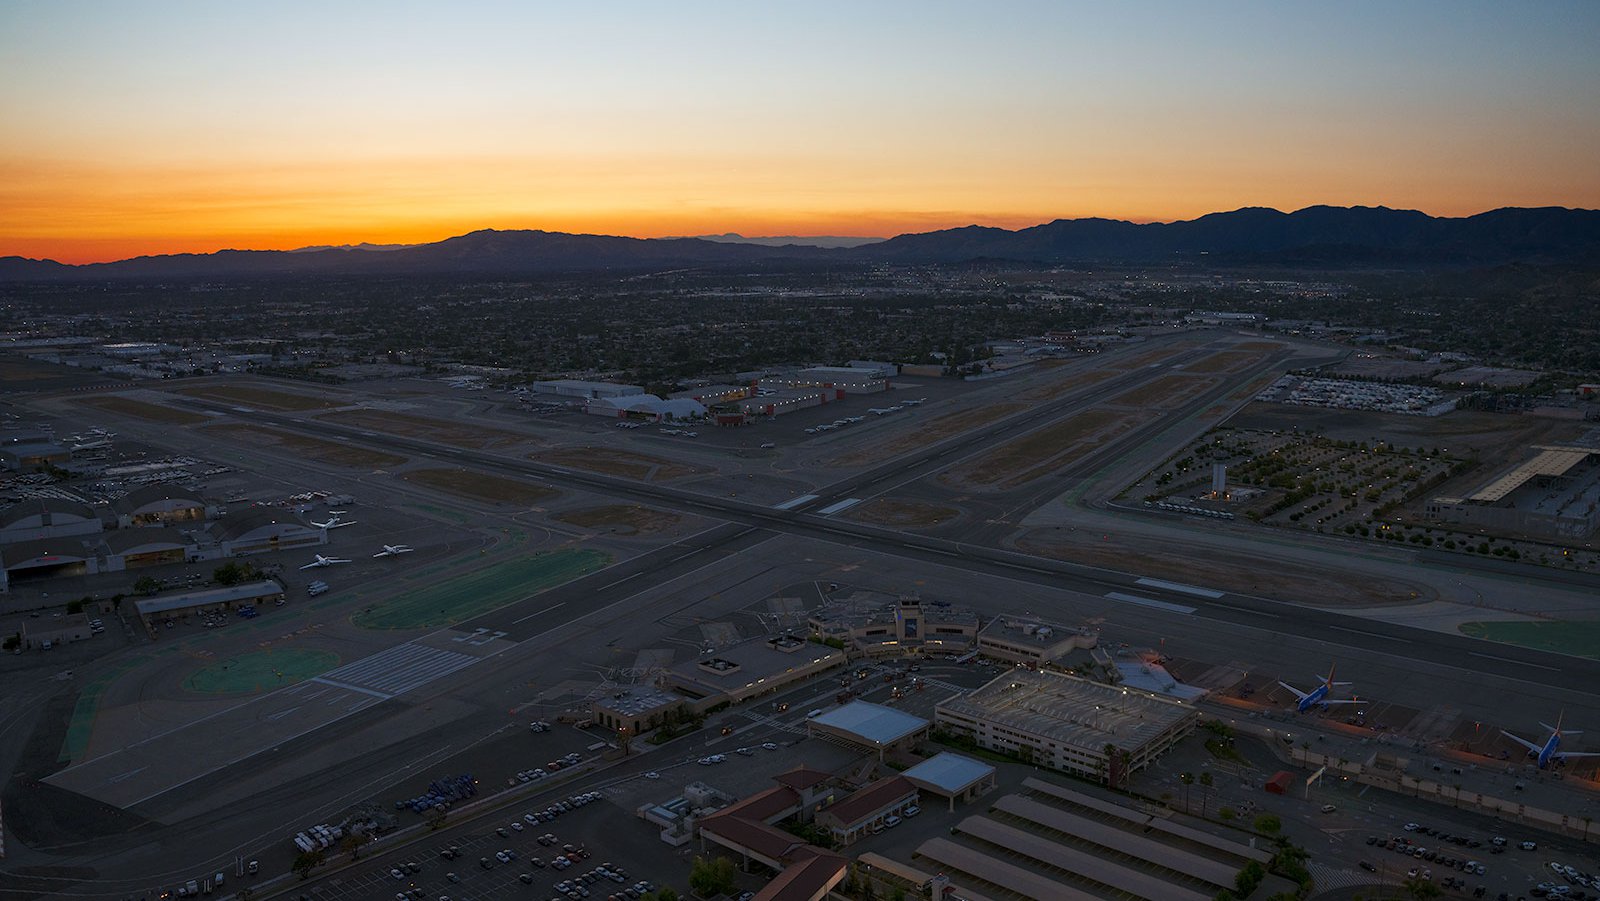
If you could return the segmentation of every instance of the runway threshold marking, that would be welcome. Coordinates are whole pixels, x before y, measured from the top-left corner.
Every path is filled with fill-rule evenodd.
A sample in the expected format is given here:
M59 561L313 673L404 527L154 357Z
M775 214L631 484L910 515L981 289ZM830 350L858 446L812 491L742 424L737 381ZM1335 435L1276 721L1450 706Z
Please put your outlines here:
M790 510L815 500L820 496L812 493L796 497L784 502L774 505L772 509L783 510Z
M1224 596L1223 592L1166 581L1148 578L1141 578L1136 580L1136 584L1147 587L1156 588L1214 599L1220 598Z
M1104 595L1108 599L1184 614L1191 614L1195 612L1195 608L1118 592L1111 592Z
M1343 632L1400 643L1410 644L1412 641L1408 639L1385 635L1377 633L1334 625L1329 625L1326 628Z
M1535 668L1552 672L1562 672L1559 668L1547 666L1539 664L1513 660L1509 658L1476 652L1468 652L1469 655L1485 659L1490 659L1515 665Z
M562 602L551 606L513 621L513 625L517 624L544 614L564 606L566 602Z
M827 516L840 512L861 502L861 498L848 498L817 511L819 515Z

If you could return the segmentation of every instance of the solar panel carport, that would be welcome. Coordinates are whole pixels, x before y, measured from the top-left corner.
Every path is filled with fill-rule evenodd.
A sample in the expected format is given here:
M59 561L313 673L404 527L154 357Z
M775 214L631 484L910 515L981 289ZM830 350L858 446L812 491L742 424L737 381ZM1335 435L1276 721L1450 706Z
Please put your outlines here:
M958 831L994 844L1010 852L1028 857L1046 866L1062 869L1103 886L1154 901L1210 901L1212 896L1189 889L1152 875L1111 862L1072 847L1062 845L1044 837L982 817L975 816L964 819L957 827Z
M1052 830L1067 834L1116 852L1147 861L1164 868L1191 875L1219 888L1231 888L1235 883L1237 868L1164 843L1125 829L1054 808L1028 798L1012 795L1000 799L993 808Z

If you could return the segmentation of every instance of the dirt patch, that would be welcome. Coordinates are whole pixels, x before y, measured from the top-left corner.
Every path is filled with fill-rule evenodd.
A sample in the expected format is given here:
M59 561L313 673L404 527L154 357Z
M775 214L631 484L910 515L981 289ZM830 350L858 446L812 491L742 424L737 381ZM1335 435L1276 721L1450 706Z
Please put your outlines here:
M481 449L499 448L537 441L535 438L508 431L402 413L378 410L363 409L337 411L318 415L316 419L325 419L347 425L466 448Z
M558 514L555 519L585 528L602 529L625 534L651 534L666 531L681 522L681 517L674 513L636 505L607 505Z
M360 468L391 468L405 463L407 458L357 446L310 437L249 424L223 424L209 427L206 431L257 445L282 448L318 461Z
M1199 378L1182 375L1167 375L1117 395L1106 403L1138 407L1172 408L1180 405L1215 384L1216 379L1203 377Z
M1223 552L1210 545L1188 544L1163 537L1158 547L1146 548L1127 544L1116 535L1093 531L1052 528L1031 530L1015 541L1018 549L1045 557L1110 568L1220 590L1248 593L1316 607L1361 606L1414 603L1435 598L1424 584L1357 576L1341 571L1328 571L1275 560L1268 565L1257 557Z
M1022 403L1006 402L943 414L928 421L921 428L877 444L830 459L828 463L835 466L858 466L880 462L976 428L980 428L1021 410L1026 406Z
M1264 355L1241 350L1231 350L1217 353L1183 367L1188 371L1205 373L1226 372L1235 372L1263 359Z
M1090 386L1118 374L1116 370L1102 369L1083 373L1058 383L1035 387L1019 395L1020 400L1032 402L1046 402L1080 388Z
M407 471L399 474L401 479L467 497L497 502L506 502L521 506L529 506L560 494L554 489L526 482L460 469L433 468Z
M995 485L1010 488L1032 481L1080 459L1109 440L1128 431L1152 416L1146 413L1092 409L1081 412L1012 441L973 462L948 474L949 479L979 485Z
M229 403L289 411L302 411L329 408L343 404L326 398L243 385L205 385L178 389L183 394Z
M209 421L209 417L197 413L156 404L113 395L79 397L78 403L94 407L114 414L125 415L152 421L181 425L190 425Z
M958 517L961 513L954 508L919 502L879 498L852 509L848 515L851 519L869 523L900 527L940 526Z
M661 458L616 449L595 447L571 447L529 455L529 458L541 462L577 468L644 481L665 481L708 472L703 468Z

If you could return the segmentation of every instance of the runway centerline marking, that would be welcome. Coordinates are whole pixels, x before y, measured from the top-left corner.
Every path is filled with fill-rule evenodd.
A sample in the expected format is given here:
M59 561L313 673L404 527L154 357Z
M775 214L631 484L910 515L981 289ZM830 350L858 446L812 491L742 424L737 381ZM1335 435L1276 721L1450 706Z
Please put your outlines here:
M1110 592L1103 596L1108 599L1184 614L1193 614L1196 608L1118 592Z
M513 621L513 625L517 624L544 614L559 608L565 606L566 602L562 602L543 609L525 616Z
M1397 637L1384 635L1377 633L1334 625L1327 625L1327 629L1360 635L1367 637L1407 644L1413 643L1411 640Z
M1485 659L1489 659L1521 666L1531 667L1553 672L1562 672L1559 668L1533 663L1518 661L1508 658L1495 655L1469 651L1469 655Z

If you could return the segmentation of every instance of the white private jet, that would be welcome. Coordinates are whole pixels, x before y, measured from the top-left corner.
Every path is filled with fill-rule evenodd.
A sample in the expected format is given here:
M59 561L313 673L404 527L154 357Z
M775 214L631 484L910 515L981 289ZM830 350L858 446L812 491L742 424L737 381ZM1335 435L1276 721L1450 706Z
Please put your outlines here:
M383 545L383 550L373 555L374 558L394 556L412 552L416 549L406 545Z
M353 561L343 558L326 557L322 555L318 554L313 562L299 568L302 570L321 567L337 564L345 564Z
M310 524L318 529L329 530L349 526L357 524L357 521L345 521L336 515L332 515L327 522L318 523L314 521Z

